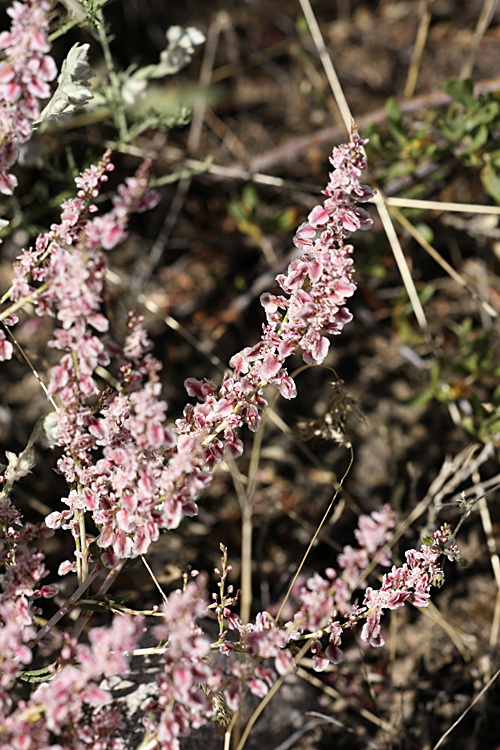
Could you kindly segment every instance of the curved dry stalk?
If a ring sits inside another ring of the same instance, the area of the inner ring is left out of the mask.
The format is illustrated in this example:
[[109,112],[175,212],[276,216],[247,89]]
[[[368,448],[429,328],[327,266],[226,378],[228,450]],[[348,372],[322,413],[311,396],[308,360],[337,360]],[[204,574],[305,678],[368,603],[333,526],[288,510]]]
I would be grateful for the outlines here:
[[[267,705],[280,688],[286,677],[285,675],[279,677],[266,695],[259,704],[251,716],[236,747],[236,750],[243,750],[252,729],[255,723]],[[306,642],[294,659],[297,664],[309,649],[311,644],[310,642]]]
[[149,574],[154,584],[158,590],[161,596],[164,603],[166,604],[168,603],[168,599],[165,593],[161,587],[149,564],[146,559],[145,555],[140,555],[141,559]]
[[4,332],[9,336],[19,353],[26,363],[39,384],[44,393],[54,410],[54,411],[58,412],[59,408],[53,398],[50,396],[47,388],[25,351],[13,334],[10,328],[4,325],[3,328]]
[[346,478],[349,473],[354,461],[354,453],[351,445],[350,450],[350,459],[349,464],[344,474],[340,480],[337,488],[312,538],[291,582],[281,605],[277,613],[274,622],[278,623],[281,614],[289,598],[297,579],[300,574],[310,552],[315,543],[322,528],[326,521],[337,498],[341,488]]
[[500,674],[500,668],[495,673],[469,705],[462,713],[458,719],[453,723],[434,746],[431,750],[438,750],[442,745],[445,740],[465,717],[493,684],[496,681]]

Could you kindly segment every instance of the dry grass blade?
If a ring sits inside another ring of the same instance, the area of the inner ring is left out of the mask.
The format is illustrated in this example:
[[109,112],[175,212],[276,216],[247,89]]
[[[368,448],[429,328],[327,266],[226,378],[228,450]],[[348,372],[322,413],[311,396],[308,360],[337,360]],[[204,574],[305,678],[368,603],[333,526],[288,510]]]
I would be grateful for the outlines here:
[[[198,94],[195,103],[188,137],[187,148],[188,153],[193,153],[197,150],[200,140],[203,126],[209,88],[216,54],[219,42],[220,36],[230,25],[230,20],[227,12],[220,12],[216,17],[209,30],[200,74]],[[161,259],[164,249],[177,222],[191,185],[192,177],[188,176],[180,180],[177,185],[174,198],[171,202],[160,230],[155,241],[152,246],[144,268],[133,282],[133,287],[138,295],[145,283],[150,278]]]
[[330,86],[341,115],[347,134],[350,133],[353,118],[341,85],[327,49],[321,32],[309,0],[300,0],[300,4],[305,17],[315,45],[317,49]]
[[411,98],[415,91],[421,61],[428,35],[432,14],[431,10],[434,0],[421,0],[421,15],[416,38],[413,50],[404,93],[404,98]]
[[476,56],[480,46],[481,41],[488,27],[492,20],[498,4],[498,0],[484,0],[483,6],[475,30],[469,53],[464,63],[460,72],[460,78],[464,79],[470,77],[475,63]]
[[500,215],[500,206],[494,206],[478,204],[472,204],[441,201],[423,200],[419,199],[396,197],[387,197],[385,203],[391,207],[410,208],[414,209],[433,210],[444,212],[454,212],[475,214]]
[[[307,713],[308,716],[318,717],[318,720],[323,719],[323,722],[326,723],[333,724],[340,727],[346,731],[346,732],[357,736],[358,734],[356,731],[340,722],[332,717],[324,715],[318,712],[312,711]],[[363,741],[365,742],[365,746],[374,750],[381,750],[381,746],[377,744],[368,738],[363,737]]]
[[201,70],[200,72],[199,91],[194,108],[187,146],[187,150],[191,153],[197,149],[200,141],[204,115],[207,99],[208,92],[214,67],[215,57],[219,42],[220,35],[230,27],[231,21],[228,13],[224,11],[220,11],[217,15],[208,32]]
[[[297,741],[311,730],[322,724],[330,722],[330,717],[322,716],[319,714],[315,714],[318,718],[312,720],[303,725],[285,740],[273,748],[273,750],[289,750],[292,748],[297,748]],[[343,726],[339,721],[338,723],[343,727]],[[346,728],[348,732],[350,728]]]
[[[302,667],[298,667],[297,672],[298,676],[317,688],[330,697],[337,700],[343,697],[341,693],[331,686],[325,683],[320,679],[314,675],[311,674]],[[379,727],[385,731],[390,732],[392,728],[390,724],[383,720],[367,709],[361,708],[353,707],[356,712],[363,718],[375,726]]]
[[79,586],[47,623],[38,631],[36,635],[27,645],[31,648],[42,640],[48,634],[52,627],[64,617],[73,607],[77,606],[79,600],[90,585],[103,569],[100,564],[96,564],[88,576]]
[[[105,579],[97,591],[97,596],[104,596],[115,582],[123,567],[124,563],[121,564],[109,571]],[[84,629],[90,620],[94,612],[82,610],[81,614],[75,624],[72,636],[77,641]]]
[[433,750],[438,750],[442,745],[446,739],[461,722],[494,683],[500,675],[500,668],[482,689],[466,709],[460,716],[442,736],[432,749]]
[[[492,649],[496,647],[498,640],[498,605],[500,590],[500,560],[498,552],[498,548],[494,532],[490,513],[486,497],[482,494],[479,498],[479,512],[484,531],[486,538],[488,551],[490,555],[491,564],[498,590],[494,617],[490,634],[489,644]],[[475,475],[476,484],[480,485],[480,478],[477,471]]]
[[428,607],[416,607],[422,614],[440,627],[448,636],[460,654],[464,662],[470,662],[471,658],[470,647],[470,642],[467,637],[467,634],[459,630],[448,621],[433,602],[429,602]]
[[448,274],[460,287],[467,289],[473,298],[476,299],[486,313],[493,318],[498,318],[499,316],[496,310],[486,301],[480,298],[477,293],[469,288],[466,282],[460,275],[439,253],[406,218],[397,208],[393,207],[392,210],[400,224],[404,227],[419,244]]
[[[378,190],[373,199],[388,239],[419,326],[424,330],[427,326],[427,321],[397,235],[383,198],[382,193]],[[319,27],[312,9],[309,0],[300,0],[301,6],[310,29],[311,33],[333,93],[342,116],[347,132],[349,132],[353,121],[353,117],[329,54]]]
[[373,201],[377,209],[396,261],[400,273],[416,318],[419,325],[422,329],[427,329],[427,321],[411,275],[411,273],[396,232],[385,203],[385,198],[379,190],[374,196]]

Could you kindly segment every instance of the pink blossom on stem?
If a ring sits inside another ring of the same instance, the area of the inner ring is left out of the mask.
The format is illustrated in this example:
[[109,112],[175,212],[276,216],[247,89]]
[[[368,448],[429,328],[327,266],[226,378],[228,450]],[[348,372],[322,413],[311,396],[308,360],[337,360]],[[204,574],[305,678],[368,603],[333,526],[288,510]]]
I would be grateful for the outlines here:
[[[193,437],[204,454],[200,469],[210,469],[228,453],[233,457],[241,454],[243,445],[236,432],[245,423],[253,432],[258,428],[260,411],[268,405],[262,391],[269,384],[274,384],[284,398],[291,399],[296,395],[296,387],[285,366],[285,360],[298,350],[302,350],[305,363],[322,363],[328,351],[329,342],[325,334],[338,334],[352,317],[345,307],[345,302],[354,292],[352,246],[345,242],[355,229],[369,229],[372,220],[354,201],[367,201],[374,193],[358,181],[366,165],[363,146],[366,142],[353,130],[351,142],[334,149],[330,162],[334,168],[325,192],[326,200],[310,212],[307,222],[299,227],[293,241],[304,253],[292,261],[286,273],[276,277],[285,295],[262,294],[261,299],[267,318],[260,341],[255,346],[246,348],[234,355],[230,361],[234,374],[226,374],[219,389],[211,381],[189,378],[185,384],[189,394],[199,399],[200,403],[186,406],[183,418],[177,421],[175,430],[178,434]],[[191,449],[192,444],[179,441],[176,450]]]
[[11,359],[13,354],[13,346],[11,342],[7,338],[4,332],[0,329],[0,361],[3,361]]
[[[62,649],[60,670],[54,667],[54,676],[50,680],[39,685],[27,701],[20,701],[13,711],[6,710],[1,722],[1,746],[22,750],[29,747],[33,750],[44,750],[49,747],[66,748],[73,750],[84,750],[89,747],[99,750],[124,750],[126,742],[114,733],[123,727],[123,721],[118,708],[111,705],[111,695],[99,686],[103,677],[113,675],[126,676],[129,666],[129,653],[137,647],[141,631],[141,617],[115,616],[110,627],[93,629],[89,632],[89,646],[69,642]],[[50,744],[52,739],[62,741],[59,745]]]
[[16,0],[7,11],[12,20],[10,30],[0,33],[0,50],[4,50],[5,56],[0,63],[0,192],[8,195],[12,194],[17,184],[17,178],[8,171],[16,161],[18,156],[18,146],[31,138],[34,123],[40,114],[39,100],[48,98],[51,93],[49,82],[55,78],[57,71],[53,58],[48,55],[50,44],[47,37],[51,4],[48,0]]
[[134,322],[123,350],[121,391],[101,393],[95,375],[96,367],[107,366],[117,351],[102,340],[109,323],[100,311],[106,262],[102,248],[109,249],[125,237],[129,214],[151,208],[157,197],[147,189],[147,164],[118,189],[111,212],[88,219],[86,215],[97,211],[92,203],[111,168],[108,155],[77,179],[77,197],[64,203],[61,221],[37,239],[34,249],[20,256],[10,299],[19,307],[24,300],[33,303],[38,315],[51,315],[59,322],[50,345],[63,353],[52,371],[49,393],[61,402],[53,435],[65,451],[57,466],[72,488],[63,502],[68,508],[54,511],[47,519],[48,526],[68,528],[76,536],[82,532],[77,519],[88,511],[100,531],[96,540],[104,563],[111,567],[124,558],[145,553],[162,529],[176,528],[183,516],[197,513],[196,498],[211,481],[210,470],[227,454],[236,457],[244,451],[238,431],[244,425],[256,431],[262,410],[267,406],[263,388],[274,383],[286,399],[295,397],[295,384],[285,368],[285,360],[296,350],[302,350],[305,362],[322,362],[328,350],[327,333],[338,333],[350,318],[344,303],[354,293],[352,247],[345,242],[354,228],[367,228],[370,219],[353,201],[368,199],[372,192],[358,181],[365,164],[362,139],[354,131],[351,142],[334,150],[331,160],[333,168],[323,204],[312,210],[307,223],[298,229],[294,242],[303,252],[278,279],[284,294],[261,297],[267,319],[260,342],[239,352],[230,360],[235,372],[226,374],[219,388],[211,381],[186,380],[187,391],[200,400],[196,405],[188,404],[172,430],[165,427],[166,404],[160,399],[159,363],[145,352],[149,345],[139,321]]
[[9,688],[15,679],[32,661],[32,651],[27,645],[36,633],[34,616],[39,613],[33,603],[35,599],[52,597],[58,591],[52,586],[41,585],[41,581],[49,574],[44,563],[44,555],[34,544],[35,540],[52,535],[52,531],[41,525],[36,526],[27,522],[23,525],[21,516],[3,490],[0,500],[0,567],[0,690]]
[[428,606],[432,586],[441,586],[444,580],[443,569],[437,562],[443,555],[451,560],[458,560],[460,556],[453,539],[450,527],[446,523],[434,533],[432,539],[422,545],[420,551],[410,550],[405,553],[407,562],[400,567],[393,566],[392,570],[384,575],[381,587],[377,590],[367,587],[363,604],[366,608],[366,622],[363,627],[361,637],[373,646],[380,646],[384,644],[380,623],[384,609],[397,609],[407,602],[423,607]]
[[160,640],[169,642],[164,657],[164,669],[158,679],[159,695],[158,699],[148,705],[148,709],[160,709],[160,718],[154,731],[161,750],[179,750],[179,738],[201,726],[214,716],[213,698],[222,686],[223,678],[221,670],[212,666],[208,657],[210,650],[210,641],[195,621],[206,613],[208,603],[205,597],[206,576],[201,576],[194,581],[189,582],[184,591],[174,591],[169,595],[167,603],[164,607],[165,621],[153,629],[155,634]]

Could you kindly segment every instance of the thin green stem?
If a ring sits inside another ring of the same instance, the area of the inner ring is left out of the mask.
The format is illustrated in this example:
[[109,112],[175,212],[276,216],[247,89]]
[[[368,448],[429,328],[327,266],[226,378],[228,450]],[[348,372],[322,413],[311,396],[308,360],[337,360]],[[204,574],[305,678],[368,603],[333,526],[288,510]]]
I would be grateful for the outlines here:
[[29,648],[33,648],[43,637],[45,637],[52,627],[60,621],[67,613],[71,609],[78,604],[79,599],[101,571],[103,567],[101,563],[96,563],[93,569],[88,576],[68,599],[65,603],[45,625],[38,632],[35,637],[27,644]]
[[[0,322],[1,322],[10,315],[15,313],[26,305],[35,302],[35,296],[29,296],[31,297],[26,297],[11,305],[5,310],[0,313]],[[0,305],[10,296],[11,290],[8,291],[0,301]],[[45,291],[49,285],[45,284],[36,291]]]
[[[82,568],[81,545],[80,538],[79,534],[73,534],[75,544],[77,571],[77,578],[80,584],[83,581],[82,576]],[[79,524],[79,511],[75,509],[73,512],[73,518],[74,522]]]
[[81,563],[82,579],[85,579],[88,575],[88,546],[86,534],[85,521],[85,515],[82,509],[79,512],[79,528],[81,551],[82,558]]
[[98,19],[98,34],[108,71],[111,88],[113,109],[113,118],[119,134],[120,141],[126,144],[129,140],[129,135],[120,86],[119,78],[116,72],[114,63],[110,48],[108,37],[106,32],[104,18],[102,11],[100,9],[96,15]]

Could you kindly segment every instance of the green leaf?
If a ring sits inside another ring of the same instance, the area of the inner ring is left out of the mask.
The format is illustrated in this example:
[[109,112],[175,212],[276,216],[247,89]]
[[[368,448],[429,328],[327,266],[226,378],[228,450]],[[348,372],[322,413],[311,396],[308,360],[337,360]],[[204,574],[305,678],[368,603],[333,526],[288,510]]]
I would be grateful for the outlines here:
[[248,220],[248,216],[241,201],[239,197],[229,199],[227,206],[228,214],[238,223]]
[[421,406],[424,405],[434,398],[434,394],[430,389],[421,393],[416,396],[409,399],[398,399],[398,401],[402,406],[409,407]]
[[456,142],[460,140],[466,132],[466,118],[456,112],[449,111],[444,119],[440,121],[439,125],[442,133],[450,142]]
[[498,203],[500,203],[500,175],[490,164],[481,170],[480,175],[483,186],[487,193]]
[[242,201],[247,209],[248,206],[247,216],[249,214],[253,214],[257,208],[259,204],[259,196],[255,188],[252,184],[248,184],[243,188],[242,195]]
[[470,79],[466,79],[462,80],[455,77],[449,79],[444,83],[443,88],[446,94],[456,101],[468,108],[474,107],[477,103],[474,97],[473,88],[473,81]]
[[[415,228],[419,233],[427,242],[432,243],[434,240],[434,233],[431,227],[427,224],[423,222],[415,223]],[[432,294],[434,294],[435,288],[431,285],[427,285],[431,287]]]
[[18,676],[19,680],[26,683],[40,683],[48,681],[53,678],[55,673],[54,670],[58,671],[59,667],[55,661],[53,664],[36,670],[28,670],[21,672]]
[[483,124],[478,127],[475,132],[466,136],[464,140],[464,146],[460,148],[460,154],[467,154],[475,152],[484,146],[487,142],[489,134],[487,127]]
[[394,97],[390,97],[386,102],[385,108],[390,132],[395,139],[399,144],[403,144],[406,140],[406,135],[403,124],[403,120],[400,108],[397,99]]
[[461,420],[461,424],[464,429],[470,434],[474,436],[476,435],[476,431],[473,420],[470,416],[466,416]]
[[482,106],[474,113],[469,117],[471,129],[472,128],[482,124],[488,124],[494,121],[499,112],[499,107],[498,103],[494,101],[489,101]]
[[297,212],[295,208],[289,207],[279,214],[276,220],[276,228],[280,231],[284,232],[288,232],[292,230],[296,225]]

